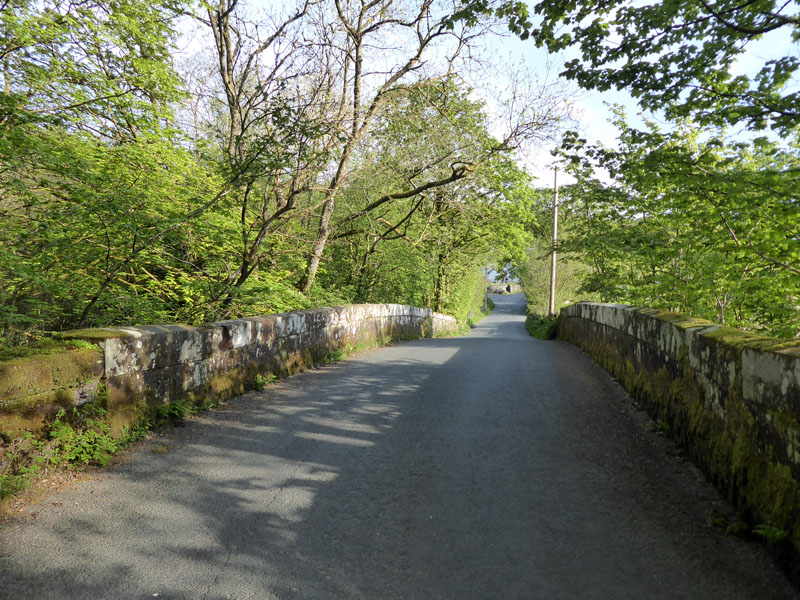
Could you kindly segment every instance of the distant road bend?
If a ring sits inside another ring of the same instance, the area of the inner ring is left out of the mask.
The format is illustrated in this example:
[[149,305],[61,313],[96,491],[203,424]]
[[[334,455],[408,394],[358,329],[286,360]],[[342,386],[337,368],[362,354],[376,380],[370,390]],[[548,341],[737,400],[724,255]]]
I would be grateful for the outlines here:
[[658,437],[617,384],[585,355],[568,343],[535,341],[524,331],[524,296],[496,296],[497,309],[466,337],[415,341],[382,348],[272,384],[149,441],[119,465],[74,489],[63,491],[28,509],[29,515],[0,529],[0,599],[77,599],[421,599],[696,598],[701,599],[796,598],[798,594],[760,548],[725,535],[710,524],[709,512],[730,510],[694,467],[669,453],[667,441]]

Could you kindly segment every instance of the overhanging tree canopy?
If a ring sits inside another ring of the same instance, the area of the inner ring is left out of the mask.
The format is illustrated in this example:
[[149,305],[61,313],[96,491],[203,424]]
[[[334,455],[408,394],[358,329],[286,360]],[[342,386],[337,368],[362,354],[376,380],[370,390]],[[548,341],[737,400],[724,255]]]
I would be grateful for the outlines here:
[[[757,130],[770,127],[785,134],[800,122],[800,93],[787,86],[800,66],[795,44],[800,40],[800,22],[797,3],[771,0],[670,0],[643,4],[628,0],[546,1],[536,3],[532,10],[541,17],[541,22],[530,30],[532,40],[552,51],[575,48],[582,56],[566,62],[564,75],[588,89],[628,89],[646,110],[664,109],[669,118],[691,117],[696,123],[719,125],[741,123]],[[753,75],[733,74],[731,67],[753,41],[766,36],[785,46],[785,55],[761,63]]]

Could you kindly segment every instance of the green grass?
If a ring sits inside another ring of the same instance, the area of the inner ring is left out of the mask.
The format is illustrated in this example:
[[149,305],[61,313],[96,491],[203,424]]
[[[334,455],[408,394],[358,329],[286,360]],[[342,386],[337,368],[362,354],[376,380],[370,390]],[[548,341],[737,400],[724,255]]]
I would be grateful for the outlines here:
[[484,318],[489,315],[494,308],[495,304],[492,299],[487,297],[486,300],[486,308],[484,311],[483,305],[480,306],[476,314],[471,313],[469,317],[467,318],[466,323],[469,329],[473,327]]
[[271,383],[277,380],[277,376],[273,373],[269,373],[268,375],[256,374],[253,384],[255,389],[260,391],[267,387]]
[[3,471],[0,475],[0,500],[15,495],[29,487],[35,480],[53,469],[82,467],[88,465],[104,466],[109,463],[113,455],[120,451],[125,444],[133,440],[126,437],[121,439],[113,437],[109,425],[104,421],[105,410],[97,406],[88,405],[68,411],[61,409],[43,435],[38,439],[29,433],[9,442],[10,446],[6,451]]
[[530,313],[528,313],[526,317],[525,327],[529,334],[533,337],[544,340],[550,340],[555,339],[558,335],[558,317],[544,317]]
[[754,533],[764,538],[771,543],[781,543],[789,537],[789,532],[771,525],[765,524],[760,524],[753,528],[753,533]]
[[75,408],[68,412],[62,409],[58,412],[49,432],[49,442],[44,447],[44,456],[52,465],[75,464],[106,466],[110,461],[112,456],[120,450],[122,442],[112,436],[110,427],[103,419],[105,411],[99,407],[88,405],[86,409]]
[[335,348],[329,352],[325,357],[323,361],[326,364],[328,364],[342,360],[346,355],[344,350],[340,348]]
[[40,436],[35,437],[30,432],[15,440],[8,433],[0,436],[9,446],[5,453],[3,470],[0,474],[0,501],[26,490],[34,482],[52,470],[69,469],[80,469],[86,466],[107,466],[114,455],[130,444],[145,437],[155,428],[175,424],[189,414],[196,412],[196,408],[181,401],[160,406],[152,417],[143,419],[133,427],[124,429],[120,437],[115,437],[105,419],[106,412],[102,407],[90,404],[68,410],[60,409],[52,422]]

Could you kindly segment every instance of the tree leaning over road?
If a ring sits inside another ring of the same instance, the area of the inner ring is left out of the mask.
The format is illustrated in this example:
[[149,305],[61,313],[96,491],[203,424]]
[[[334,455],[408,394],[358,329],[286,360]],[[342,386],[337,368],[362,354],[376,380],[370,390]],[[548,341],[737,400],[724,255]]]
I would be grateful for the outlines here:
[[[772,128],[783,135],[792,132],[800,119],[800,92],[789,84],[800,69],[800,59],[792,49],[800,40],[800,8],[796,2],[768,0],[703,0],[642,3],[631,0],[543,0],[529,6],[519,0],[509,0],[498,5],[484,0],[476,0],[465,4],[458,18],[471,22],[492,14],[505,16],[511,31],[552,52],[575,51],[580,57],[568,60],[562,74],[586,89],[608,90],[612,88],[629,90],[645,110],[663,109],[669,119],[691,118],[699,124],[720,126],[741,123],[754,130]],[[751,74],[734,74],[732,68],[748,49],[748,45],[764,37],[787,50],[782,56],[763,60]]]
[[[337,200],[350,174],[350,166],[361,140],[369,134],[381,112],[393,98],[404,93],[404,88],[415,80],[434,81],[456,75],[458,61],[472,51],[476,40],[491,33],[492,19],[471,24],[451,20],[459,2],[427,0],[418,3],[382,1],[368,3],[334,0],[334,11],[319,11],[316,31],[323,35],[324,46],[332,55],[326,64],[335,64],[340,69],[333,78],[341,87],[337,114],[342,118],[337,127],[342,140],[331,168],[332,174],[321,192],[324,198],[316,235],[307,258],[306,270],[298,286],[303,293],[311,292],[323,254],[333,230],[333,219]],[[439,163],[447,166],[445,170],[429,177],[420,176],[406,182],[402,189],[377,199],[340,220],[343,225],[388,201],[418,196],[426,191],[449,185],[467,177],[477,162],[508,145],[510,140],[501,140],[481,153],[464,156],[458,151]]]

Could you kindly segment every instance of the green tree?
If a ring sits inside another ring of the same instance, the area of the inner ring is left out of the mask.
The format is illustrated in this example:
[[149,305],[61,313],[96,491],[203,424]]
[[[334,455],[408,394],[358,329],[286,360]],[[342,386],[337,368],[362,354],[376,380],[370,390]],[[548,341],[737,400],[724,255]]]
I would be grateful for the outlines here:
[[[536,222],[537,226],[532,230],[533,235],[525,257],[516,273],[526,296],[529,314],[540,316],[548,315],[551,277],[553,201],[555,197],[551,188],[538,188],[534,190]],[[583,289],[585,280],[591,271],[581,255],[563,252],[563,243],[573,239],[580,215],[576,214],[575,204],[580,195],[570,186],[560,187],[559,210],[559,251],[557,265],[555,304],[556,309],[573,302],[593,299],[593,295]]]
[[62,126],[71,131],[81,130],[108,140],[129,141],[144,132],[159,131],[161,119],[168,117],[170,105],[179,95],[179,82],[171,66],[171,53],[175,35],[170,25],[182,8],[180,1],[166,0],[145,3],[131,0],[72,2],[57,0],[11,0],[0,5],[0,30],[3,34],[0,50],[2,64],[3,92],[0,96],[0,124],[5,128],[32,122]]
[[5,343],[11,343],[34,331],[94,325],[173,321],[198,322],[226,316],[290,310],[321,303],[376,299],[431,304],[458,313],[480,287],[480,271],[489,260],[518,265],[526,247],[527,181],[512,159],[513,148],[523,140],[551,135],[561,116],[557,94],[527,106],[501,140],[489,136],[485,114],[455,74],[457,62],[495,22],[460,24],[450,19],[461,7],[444,2],[368,3],[300,1],[284,15],[258,23],[238,0],[221,0],[198,7],[196,18],[213,37],[211,62],[196,57],[182,80],[172,65],[175,17],[189,11],[181,2],[14,0],[0,5],[2,88],[0,95],[0,309]]
[[[800,226],[800,209],[796,197],[800,159],[796,145],[785,147],[762,138],[749,143],[728,144],[721,133],[686,127],[664,134],[653,127],[646,133],[629,128],[621,116],[616,123],[622,132],[620,149],[590,146],[573,136],[566,143],[579,184],[579,226],[565,248],[578,253],[593,267],[583,286],[606,300],[657,305],[748,328],[762,329],[783,337],[797,336],[799,323],[800,249],[797,233]],[[595,167],[607,169],[615,181],[609,186],[592,178]]]
[[176,238],[177,226],[194,207],[197,193],[204,194],[204,173],[196,171],[170,123],[172,104],[182,96],[170,57],[174,34],[169,25],[181,6],[175,2],[7,2],[0,7],[0,26],[3,30],[3,89],[0,97],[0,210],[3,220],[0,266],[3,282],[0,292],[6,337],[26,328],[58,328],[108,320],[143,318],[142,296],[146,296],[156,250],[169,238]]
[[[788,85],[800,66],[794,45],[800,40],[800,20],[796,3],[765,0],[742,2],[736,0],[642,3],[623,0],[579,2],[537,2],[531,10],[541,18],[537,25],[523,28],[537,44],[553,51],[575,48],[581,57],[567,61],[563,74],[587,89],[628,89],[646,110],[664,109],[669,119],[690,117],[698,124],[724,125],[742,122],[756,130],[771,126],[783,134],[793,130],[800,119],[800,93]],[[786,44],[785,56],[764,61],[753,75],[734,75],[731,68],[752,41],[764,37],[774,39],[776,44]],[[782,32],[792,41],[788,44],[776,35]]]
[[331,145],[338,139],[326,120],[326,95],[330,93],[330,74],[310,68],[318,66],[311,48],[301,42],[300,27],[308,26],[310,1],[299,2],[287,15],[276,14],[267,22],[255,22],[238,0],[221,0],[203,6],[204,10],[194,17],[213,35],[214,48],[212,72],[214,76],[208,108],[213,122],[205,123],[202,129],[213,137],[208,147],[216,147],[216,152],[207,152],[210,166],[215,167],[229,188],[226,199],[212,207],[216,214],[226,214],[225,238],[217,247],[213,276],[218,317],[246,310],[248,296],[281,287],[285,296],[285,279],[296,276],[283,268],[281,257],[287,252],[302,253],[305,248],[285,245],[287,231],[298,232],[294,221],[317,199],[313,192],[318,174],[325,167]]
[[[517,167],[508,148],[488,135],[488,124],[481,104],[474,101],[453,80],[431,81],[407,87],[383,111],[374,132],[354,154],[350,185],[342,192],[333,221],[335,234],[330,237],[328,262],[320,269],[320,285],[341,289],[353,301],[398,301],[427,305],[465,318],[476,292],[482,298],[482,270],[491,262],[520,265],[523,260],[533,220],[530,177]],[[455,165],[464,165],[463,175],[454,181],[448,181]],[[434,185],[418,185],[416,181],[441,182]]]
[[[351,164],[359,146],[370,133],[385,106],[419,75],[424,66],[428,72],[424,80],[445,77],[450,73],[457,58],[473,47],[476,38],[487,30],[483,24],[451,25],[452,4],[437,0],[403,3],[382,0],[368,3],[345,0],[334,0],[334,9],[331,14],[321,13],[318,22],[326,26],[317,28],[328,51],[326,64],[339,64],[339,70],[332,79],[342,91],[336,100],[341,142],[334,150],[335,160],[323,191],[324,198],[315,238],[308,254],[305,272],[298,286],[305,293],[312,289],[327,243],[334,230],[333,219],[339,197],[351,173]],[[348,218],[353,219],[388,201],[414,196],[431,186],[444,185],[462,178],[466,172],[464,165],[455,165],[445,178],[407,185],[405,189],[378,199]],[[374,70],[367,69],[370,59],[382,66]],[[443,58],[433,57],[438,51]]]

